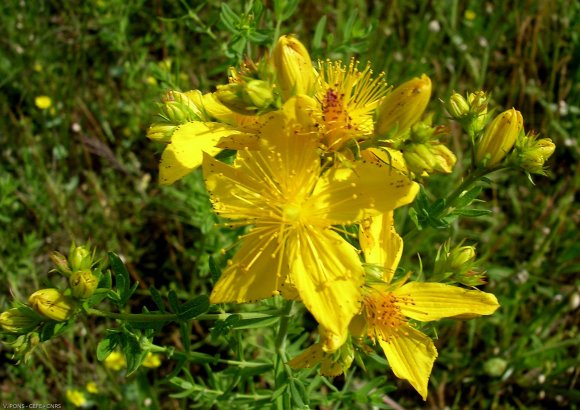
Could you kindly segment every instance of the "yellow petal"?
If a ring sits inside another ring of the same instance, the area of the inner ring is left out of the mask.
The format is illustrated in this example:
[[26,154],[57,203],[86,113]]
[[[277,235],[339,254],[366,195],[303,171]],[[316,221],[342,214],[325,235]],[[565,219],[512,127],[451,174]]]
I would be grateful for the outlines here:
[[411,203],[419,189],[418,185],[401,172],[385,164],[374,161],[363,160],[350,163],[350,167],[338,164],[320,178],[311,197],[314,207],[318,209],[319,215],[335,224],[352,223],[368,217],[391,211],[396,208]]
[[222,150],[216,147],[217,143],[222,137],[237,133],[237,131],[226,125],[215,123],[207,123],[194,121],[181,125],[175,129],[172,135],[170,143],[165,150],[162,155],[160,167],[160,182],[163,184],[171,184],[189,173],[201,165],[204,151],[213,156]]
[[211,294],[210,303],[226,303],[233,302],[238,303],[253,302],[277,295],[282,284],[288,272],[287,260],[284,256],[283,247],[281,251],[276,231],[269,227],[265,228],[257,226],[247,235],[243,239],[240,247],[226,269],[222,273]]
[[469,290],[454,286],[436,283],[409,282],[393,292],[399,298],[405,300],[398,304],[402,314],[413,319],[421,321],[431,321],[445,318],[469,315],[476,316],[493,314],[499,306],[497,299],[493,294],[488,293],[477,290]]
[[298,228],[296,234],[289,237],[288,247],[291,264],[291,276],[300,296],[308,310],[311,312],[325,332],[325,342],[323,349],[328,352],[336,350],[346,340],[349,324],[354,315],[360,311],[361,295],[361,289],[364,279],[364,272],[356,250],[335,232],[314,227],[303,226]]
[[359,235],[359,240],[361,248],[364,253],[366,263],[375,264],[385,269],[384,270],[383,282],[390,283],[401,258],[403,249],[403,243],[402,239],[395,230],[392,211],[378,216],[366,219],[361,224]]
[[408,380],[425,401],[428,391],[427,387],[433,364],[438,354],[436,349],[431,339],[419,331],[409,326],[405,326],[397,329],[397,333],[392,335],[388,342],[379,338],[379,342],[386,356],[393,371],[398,378]]

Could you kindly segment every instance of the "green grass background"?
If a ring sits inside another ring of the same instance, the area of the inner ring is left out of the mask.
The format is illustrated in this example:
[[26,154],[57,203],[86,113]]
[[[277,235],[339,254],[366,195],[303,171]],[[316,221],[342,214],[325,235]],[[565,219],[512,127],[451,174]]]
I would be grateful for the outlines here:
[[[329,385],[318,385],[311,395],[329,408],[371,408],[372,394],[355,394],[365,380],[379,381],[378,386],[399,386],[388,396],[403,408],[578,408],[580,271],[579,210],[575,197],[578,189],[578,133],[580,105],[580,3],[573,1],[333,1],[322,3],[302,1],[128,1],[124,0],[76,1],[6,1],[0,5],[0,309],[8,309],[13,299],[24,301],[37,288],[59,284],[47,255],[52,250],[67,251],[71,240],[122,254],[143,295],[151,284],[162,290],[177,289],[184,300],[210,289],[209,257],[231,241],[231,232],[216,230],[201,178],[196,174],[169,188],[157,185],[157,167],[162,147],[144,138],[161,95],[169,89],[214,91],[215,85],[226,81],[226,69],[248,55],[257,59],[279,34],[296,33],[316,58],[371,60],[376,71],[385,71],[392,85],[426,72],[433,80],[434,96],[429,108],[440,122],[448,123],[440,100],[458,92],[483,88],[491,93],[494,106],[501,110],[516,106],[524,116],[525,126],[553,139],[558,148],[549,163],[553,175],[535,178],[535,187],[523,174],[505,173],[495,176],[483,195],[492,216],[457,223],[450,236],[476,243],[488,271],[489,283],[483,288],[497,295],[502,306],[494,316],[467,322],[445,321],[437,326],[436,344],[440,351],[430,383],[430,395],[426,404],[404,383],[398,383],[383,363],[371,364],[366,375],[360,370]],[[30,366],[14,366],[9,349],[0,343],[0,394],[3,402],[65,403],[64,390],[96,381],[102,393],[92,399],[100,406],[110,399],[117,408],[184,408],[204,402],[190,394],[170,399],[183,390],[168,381],[172,363],[125,379],[99,365],[93,352],[108,323],[89,319],[36,354]],[[417,270],[420,251],[426,278],[437,248],[451,232],[426,231],[407,244],[403,267]],[[455,127],[448,143],[461,160],[453,177],[434,177],[426,186],[431,195],[442,195],[457,182],[466,142]],[[192,336],[200,351],[209,348],[207,323],[194,324]],[[158,344],[180,347],[178,329],[167,328],[158,336]],[[507,365],[500,375],[492,375],[483,365],[496,357]],[[51,97],[53,104],[47,111],[36,108],[34,98],[42,94]],[[192,375],[224,370],[190,366]],[[259,377],[253,377],[240,391],[259,384]],[[227,345],[208,350],[227,356]],[[135,310],[147,300],[136,297]],[[242,329],[232,339],[245,337]]]

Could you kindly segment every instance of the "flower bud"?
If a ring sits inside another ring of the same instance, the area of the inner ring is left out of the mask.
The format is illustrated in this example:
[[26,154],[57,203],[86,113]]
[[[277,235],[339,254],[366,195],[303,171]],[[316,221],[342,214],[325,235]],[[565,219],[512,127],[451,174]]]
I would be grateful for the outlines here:
[[30,305],[40,314],[50,319],[57,321],[64,321],[69,319],[72,315],[76,307],[76,303],[73,299],[62,294],[59,290],[52,288],[39,290],[31,295],[28,300]]
[[71,270],[69,266],[68,262],[65,256],[60,253],[56,251],[53,251],[49,256],[51,260],[55,265],[56,266],[56,270],[63,274],[63,275],[67,276],[71,274]]
[[448,258],[449,268],[455,270],[459,270],[467,264],[471,262],[475,259],[476,255],[475,246],[458,246],[452,250]]
[[175,130],[179,126],[162,123],[153,123],[147,131],[147,138],[161,142],[167,143],[170,142],[172,136]]
[[531,173],[540,174],[545,174],[544,164],[547,159],[552,155],[555,150],[555,144],[548,138],[536,139],[534,135],[527,137],[526,136],[527,142],[523,147],[519,148],[521,161],[520,166],[525,170]]
[[382,136],[387,135],[391,130],[396,129],[398,134],[404,133],[414,124],[418,122],[426,108],[431,96],[431,80],[424,74],[419,78],[414,78],[402,84],[384,98],[378,109],[378,117],[375,126],[375,134]]
[[76,298],[83,299],[87,298],[93,295],[97,287],[98,283],[97,277],[89,270],[80,270],[82,271],[77,271],[71,274],[69,278],[69,282],[72,292],[72,296]]
[[485,92],[480,90],[469,94],[467,100],[469,104],[469,109],[471,113],[478,114],[486,114],[488,105],[489,97]]
[[295,95],[304,94],[310,95],[313,91],[316,79],[314,69],[308,52],[304,45],[293,36],[289,35],[280,37],[273,51],[272,60],[283,99],[286,100]]
[[85,246],[79,246],[73,248],[69,255],[69,262],[72,272],[79,270],[85,269],[89,269],[93,262],[91,252],[89,248]]
[[507,361],[499,357],[495,357],[488,360],[484,363],[483,367],[484,371],[488,376],[493,377],[500,377],[505,371],[508,365]]
[[240,114],[247,115],[255,115],[260,110],[268,108],[273,101],[273,94],[271,85],[265,81],[261,80],[250,80],[249,82],[233,83],[225,85],[218,85],[215,94],[221,103],[230,109]]
[[457,159],[453,152],[446,146],[442,144],[435,144],[431,146],[431,150],[435,158],[435,164],[434,171],[441,173],[451,173],[455,164]]
[[66,392],[66,397],[67,399],[73,406],[78,407],[85,407],[87,404],[87,400],[84,393],[82,391],[75,389],[67,389]]
[[28,332],[34,328],[38,325],[40,321],[31,314],[27,314],[18,308],[12,308],[0,314],[0,325],[6,332],[23,334]]
[[476,157],[477,162],[487,167],[491,167],[497,164],[507,155],[514,145],[520,133],[523,129],[523,119],[520,112],[512,108],[497,116],[486,128],[483,135],[477,144]]
[[453,118],[458,119],[462,118],[469,115],[470,111],[470,107],[466,99],[461,95],[457,93],[453,93],[447,102],[445,103],[445,107],[448,112]]

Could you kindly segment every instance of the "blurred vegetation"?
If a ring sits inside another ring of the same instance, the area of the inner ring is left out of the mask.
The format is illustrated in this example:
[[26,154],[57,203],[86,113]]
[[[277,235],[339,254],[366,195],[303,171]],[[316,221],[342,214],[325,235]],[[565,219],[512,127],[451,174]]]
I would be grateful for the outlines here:
[[[171,187],[157,185],[157,167],[161,148],[144,137],[161,95],[169,89],[211,91],[226,79],[226,69],[248,57],[256,58],[271,46],[278,34],[296,33],[316,58],[371,60],[375,71],[385,71],[392,85],[426,72],[433,80],[434,94],[430,107],[438,121],[448,123],[440,101],[455,91],[489,90],[497,110],[516,107],[522,112],[526,126],[554,139],[558,149],[550,162],[552,177],[537,177],[533,186],[524,175],[498,174],[485,192],[486,206],[495,211],[490,217],[457,223],[451,236],[476,244],[487,265],[489,282],[484,289],[497,295],[502,307],[492,318],[440,324],[436,342],[441,351],[430,382],[429,408],[578,408],[580,271],[579,211],[575,197],[579,188],[577,128],[580,109],[580,3],[571,0],[490,2],[468,1],[370,1],[340,0],[322,3],[293,0],[253,1],[137,1],[109,0],[60,2],[13,0],[0,5],[0,308],[7,309],[13,298],[24,301],[33,290],[55,283],[57,278],[48,274],[50,250],[66,252],[72,240],[120,253],[126,262],[131,276],[140,282],[141,292],[153,285],[162,291],[173,289],[185,300],[210,290],[209,258],[231,242],[235,233],[214,228],[215,221],[199,173]],[[141,371],[127,380],[103,368],[93,352],[108,323],[97,320],[82,324],[35,355],[32,366],[13,366],[9,349],[0,344],[0,392],[3,402],[65,403],[65,390],[95,381],[101,392],[94,400],[101,407],[111,400],[117,408],[184,408],[205,402],[182,385],[168,381],[181,370],[168,361],[156,370]],[[397,383],[382,359],[367,365],[367,374],[357,369],[342,377],[309,386],[312,397],[328,395],[339,401],[335,408],[368,408],[396,383],[398,388],[389,399],[406,408],[424,404],[406,383]],[[419,270],[418,251],[427,277],[437,249],[449,232],[425,231],[406,244],[405,268]],[[206,324],[192,324],[192,348],[224,356],[246,337],[260,337],[237,330],[223,344],[210,339]],[[209,392],[234,387],[214,385],[210,365],[193,365],[180,371],[205,380]],[[431,178],[426,190],[441,193],[458,182],[453,178]],[[165,328],[157,344],[180,347],[179,329]],[[453,126],[449,144],[460,158],[468,143]],[[49,96],[52,106],[41,110],[34,102],[38,96]],[[242,382],[250,391],[260,375],[247,374]],[[405,215],[400,214],[399,227],[406,227]],[[135,303],[151,303],[144,297]]]

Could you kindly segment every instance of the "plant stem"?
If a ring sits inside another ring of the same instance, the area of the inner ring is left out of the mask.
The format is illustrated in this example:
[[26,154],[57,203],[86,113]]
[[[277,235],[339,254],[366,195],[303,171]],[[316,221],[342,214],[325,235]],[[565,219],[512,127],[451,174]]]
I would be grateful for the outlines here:
[[[137,313],[116,313],[90,308],[85,311],[90,315],[112,319],[116,319],[131,322],[139,322],[152,321],[159,322],[182,321],[178,314]],[[197,320],[223,320],[233,315],[238,315],[244,319],[249,319],[268,318],[280,314],[280,311],[270,311],[268,312],[242,313],[230,313],[208,314],[203,314],[194,318]]]
[[286,360],[286,354],[285,350],[287,337],[288,326],[290,315],[293,305],[293,301],[288,301],[280,312],[280,323],[275,345],[276,345],[276,351],[281,359],[285,362]]

